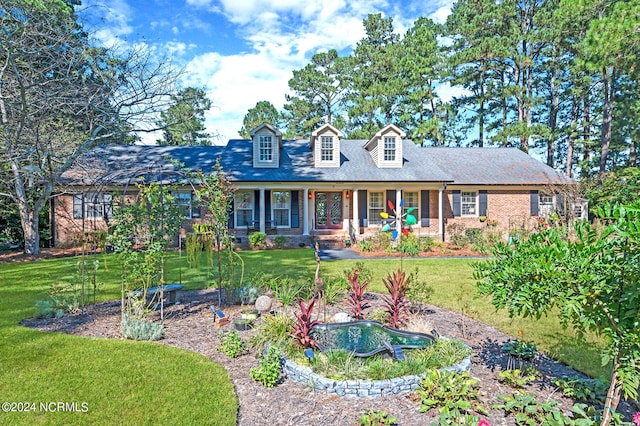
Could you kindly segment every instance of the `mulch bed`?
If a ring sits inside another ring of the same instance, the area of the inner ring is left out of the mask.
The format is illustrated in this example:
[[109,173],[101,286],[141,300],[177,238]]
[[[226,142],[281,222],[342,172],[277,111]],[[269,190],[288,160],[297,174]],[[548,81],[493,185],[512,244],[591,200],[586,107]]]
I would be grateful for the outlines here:
[[[219,332],[233,329],[231,324],[218,328],[214,323],[214,315],[208,307],[218,301],[216,290],[184,291],[180,297],[180,304],[167,307],[164,313],[165,334],[159,343],[182,348],[197,352],[224,366],[229,373],[239,399],[238,425],[356,425],[364,412],[369,409],[383,410],[396,418],[399,425],[428,424],[438,418],[438,412],[418,413],[419,405],[415,395],[408,394],[376,399],[368,398],[347,398],[316,393],[308,387],[286,379],[274,388],[267,389],[249,377],[249,368],[258,366],[258,354],[253,350],[233,360],[217,350],[220,345]],[[463,340],[473,348],[472,373],[482,387],[484,407],[499,402],[497,395],[514,393],[513,389],[499,381],[498,373],[506,367],[507,359],[500,348],[510,337],[492,327],[439,307],[423,305],[418,318],[437,330],[440,335]],[[57,319],[26,319],[21,324],[40,330],[62,332],[94,338],[122,338],[120,331],[120,301],[111,301],[87,307],[84,312]],[[563,397],[551,382],[553,378],[568,375],[580,375],[576,371],[539,353],[534,364],[544,376],[526,387],[526,391],[534,394],[541,403],[551,397],[560,403],[563,410],[568,411],[574,402]],[[492,411],[488,418],[492,425],[509,425],[514,423],[512,419],[504,417],[502,412]],[[223,309],[228,317],[238,316],[242,306],[232,306]],[[341,307],[328,307],[329,316],[341,311]],[[253,331],[239,332],[244,340],[248,341]],[[373,294],[373,305],[378,306],[382,298]],[[154,313],[154,319],[159,321],[159,313]],[[466,331],[462,336],[463,325]]]

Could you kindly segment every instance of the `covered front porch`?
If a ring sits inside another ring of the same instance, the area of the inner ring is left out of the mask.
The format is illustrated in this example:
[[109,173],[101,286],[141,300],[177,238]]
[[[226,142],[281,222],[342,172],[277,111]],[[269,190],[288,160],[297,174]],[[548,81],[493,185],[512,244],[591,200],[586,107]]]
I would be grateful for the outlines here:
[[[412,184],[391,189],[387,187],[371,185],[364,186],[288,187],[282,185],[275,187],[239,188],[236,194],[230,228],[233,234],[237,236],[248,235],[253,232],[262,232],[268,235],[283,235],[296,240],[304,241],[311,239],[341,239],[353,244],[369,235],[381,230],[384,225],[393,221],[383,219],[380,214],[385,212],[393,217],[394,213],[391,204],[396,208],[396,213],[402,214],[412,207],[412,213],[417,219],[417,223],[410,226],[411,230],[436,238],[442,239],[444,232],[445,198],[445,184],[435,184],[419,186]],[[401,226],[398,221],[395,225],[399,231]]]

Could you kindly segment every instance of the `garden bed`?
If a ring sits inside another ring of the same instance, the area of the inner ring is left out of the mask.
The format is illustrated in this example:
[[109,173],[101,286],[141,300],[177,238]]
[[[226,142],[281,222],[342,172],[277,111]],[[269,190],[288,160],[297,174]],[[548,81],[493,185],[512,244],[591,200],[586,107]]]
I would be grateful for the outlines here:
[[[181,297],[182,304],[171,306],[165,310],[165,334],[160,343],[197,352],[223,365],[229,373],[239,399],[238,425],[315,425],[356,424],[366,409],[383,410],[395,417],[400,425],[428,424],[437,418],[437,409],[422,414],[418,412],[419,405],[409,393],[375,398],[348,398],[316,392],[309,386],[286,379],[275,388],[267,389],[250,378],[249,369],[258,365],[257,352],[250,352],[233,360],[217,350],[220,345],[219,330],[232,330],[233,324],[219,328],[214,325],[214,318],[209,306],[217,302],[217,293],[213,290],[200,291],[185,291]],[[471,372],[481,387],[485,408],[498,401],[497,394],[512,394],[514,390],[499,380],[498,374],[506,367],[507,357],[500,348],[511,338],[492,327],[467,318],[465,322],[466,336],[462,336],[462,315],[426,304],[420,316],[442,335],[462,340],[473,348]],[[120,301],[112,301],[89,307],[84,313],[57,319],[31,319],[23,321],[24,325],[46,331],[56,331],[97,338],[120,338]],[[566,412],[573,402],[563,397],[552,383],[553,378],[577,374],[574,370],[538,353],[535,359],[536,366],[544,376],[525,386],[526,391],[534,394],[540,402],[551,398],[557,400]],[[492,425],[513,425],[513,419],[504,418],[503,412],[492,410],[488,418]],[[232,317],[240,313],[242,307],[225,308],[225,314]],[[256,329],[238,333],[246,342]],[[329,314],[337,312],[340,308],[330,307]],[[374,298],[373,303],[379,303],[379,298]]]

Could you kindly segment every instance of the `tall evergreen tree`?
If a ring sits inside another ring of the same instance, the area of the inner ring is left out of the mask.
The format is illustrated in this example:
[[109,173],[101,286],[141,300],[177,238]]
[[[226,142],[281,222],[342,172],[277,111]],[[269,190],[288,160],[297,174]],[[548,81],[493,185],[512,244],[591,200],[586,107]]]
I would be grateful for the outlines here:
[[156,142],[160,145],[176,145],[180,146],[185,145],[189,146],[196,145],[211,145],[210,135],[206,133],[204,123],[205,119],[204,115],[211,107],[211,101],[208,99],[205,91],[201,89],[188,87],[181,90],[176,94],[171,96],[171,104],[168,109],[160,114],[160,120],[157,124],[163,131],[163,139]]
[[352,75],[349,86],[348,104],[348,113],[350,121],[349,133],[351,138],[369,138],[381,127],[392,122],[402,99],[404,85],[400,73],[399,59],[401,50],[399,35],[393,32],[393,18],[383,18],[381,14],[371,14],[363,21],[366,34],[365,38],[358,42],[350,61]]
[[258,101],[253,108],[249,109],[243,120],[243,126],[239,132],[240,136],[244,139],[249,139],[251,130],[263,123],[267,123],[277,128],[281,127],[281,115],[277,110],[274,105],[267,101]]

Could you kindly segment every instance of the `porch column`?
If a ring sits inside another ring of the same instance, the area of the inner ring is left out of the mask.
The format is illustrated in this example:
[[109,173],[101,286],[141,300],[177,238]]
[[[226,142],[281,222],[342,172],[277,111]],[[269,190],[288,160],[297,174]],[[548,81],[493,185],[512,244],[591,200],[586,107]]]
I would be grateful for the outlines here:
[[400,219],[398,218],[402,216],[402,209],[400,206],[402,199],[402,193],[400,188],[396,189],[396,200],[395,204],[397,216],[396,221],[396,229],[400,235],[401,231],[402,233],[402,220],[398,220]]
[[309,188],[305,186],[304,190],[303,199],[303,235],[308,237],[309,233]]
[[355,188],[352,191],[352,199],[353,223],[354,232],[357,237],[360,233],[359,226],[359,206],[358,201],[359,197],[358,194],[358,190],[359,189]]
[[259,219],[260,223],[259,224],[260,232],[265,233],[265,222],[266,218],[265,211],[265,188],[260,186],[259,191],[260,204]]
[[438,231],[443,241],[444,241],[444,219],[443,215],[444,207],[444,187],[439,189],[438,208]]

